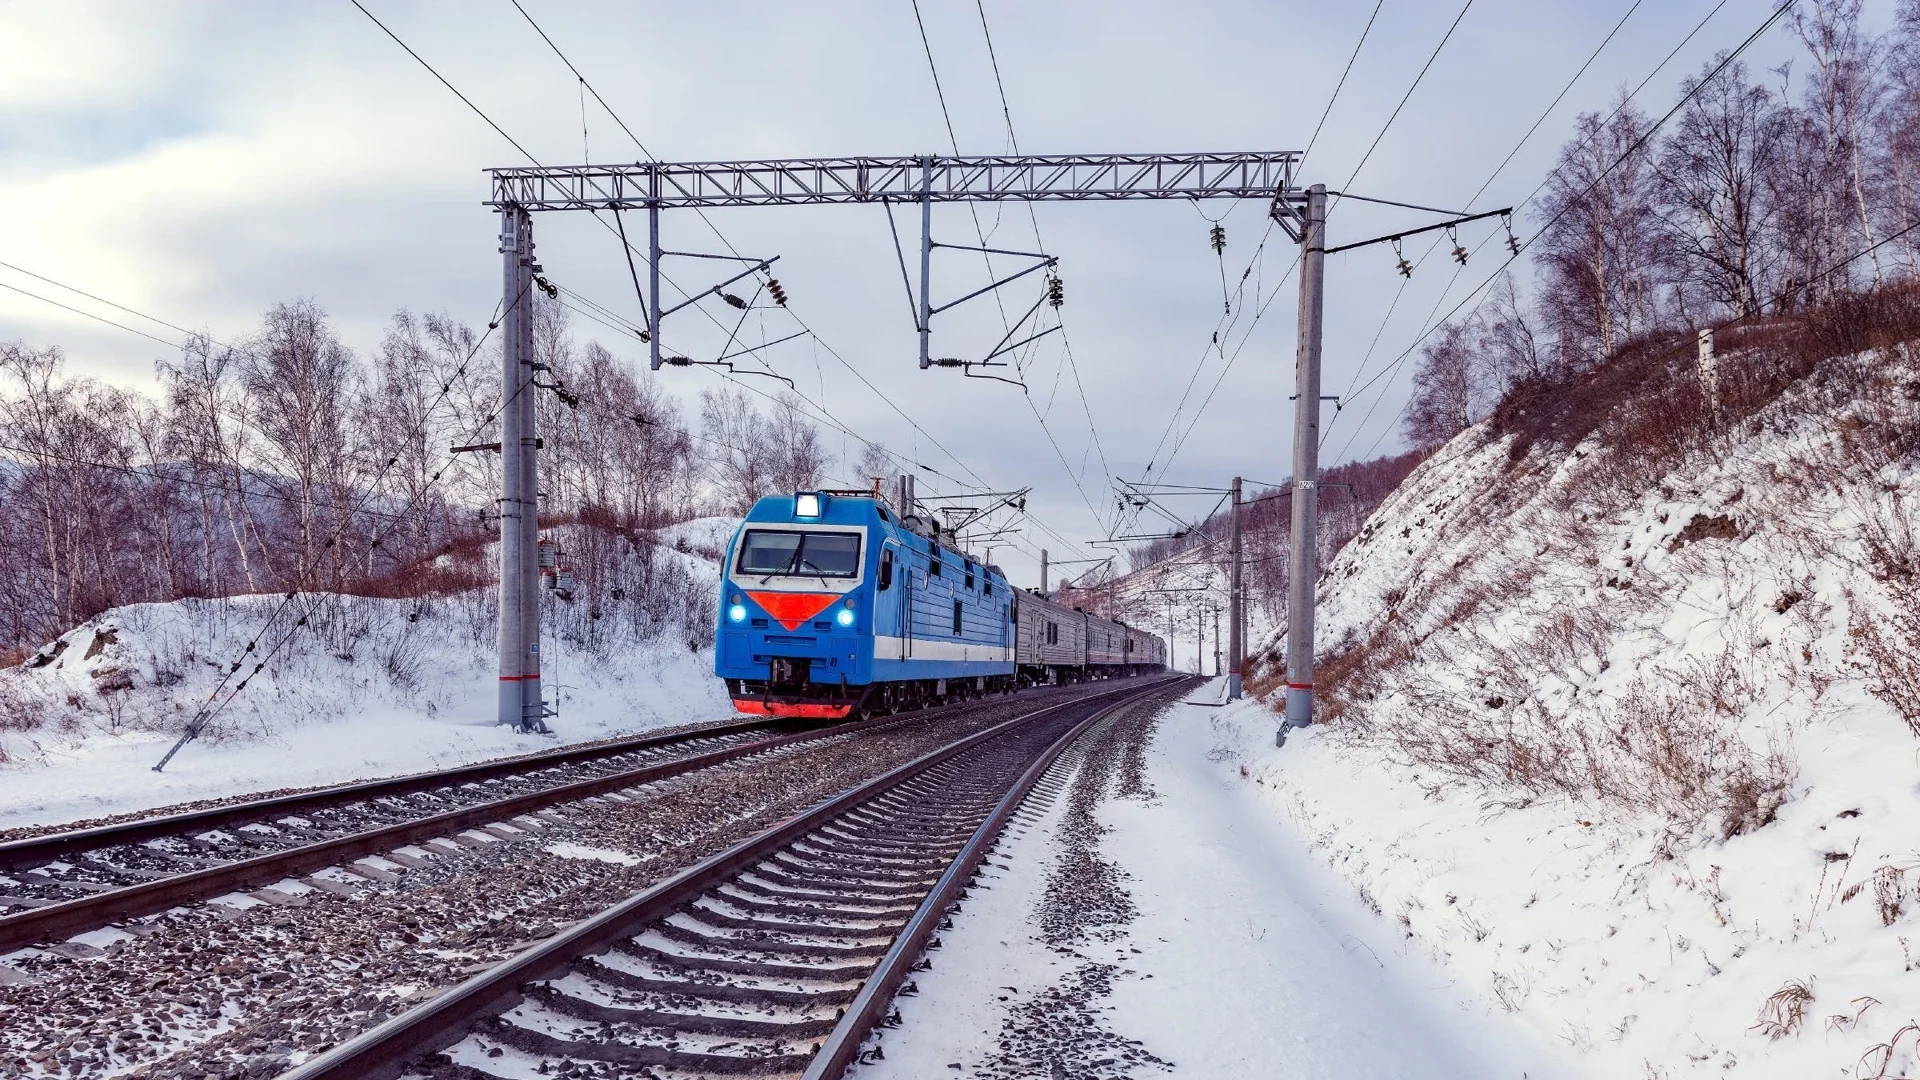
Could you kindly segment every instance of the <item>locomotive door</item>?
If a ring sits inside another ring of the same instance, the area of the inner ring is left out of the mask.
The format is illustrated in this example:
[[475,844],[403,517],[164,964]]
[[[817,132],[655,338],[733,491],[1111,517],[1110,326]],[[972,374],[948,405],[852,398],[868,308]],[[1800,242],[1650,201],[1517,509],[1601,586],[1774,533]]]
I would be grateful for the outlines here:
[[912,609],[911,594],[913,574],[911,560],[905,557],[905,549],[889,541],[883,549],[883,558],[888,560],[898,569],[893,578],[897,589],[899,634],[895,637],[896,643],[894,659],[904,660],[911,656],[912,622]]

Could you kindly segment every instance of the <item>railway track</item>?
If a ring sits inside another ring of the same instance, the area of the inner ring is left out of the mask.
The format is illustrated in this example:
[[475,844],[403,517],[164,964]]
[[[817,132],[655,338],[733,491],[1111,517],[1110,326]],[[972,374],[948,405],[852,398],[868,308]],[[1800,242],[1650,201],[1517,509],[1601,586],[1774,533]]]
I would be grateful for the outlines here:
[[1125,709],[1168,699],[1191,682],[1177,676],[1048,705],[962,738],[818,804],[566,930],[285,1074],[284,1080],[357,1080],[368,1077],[483,1078],[770,1075],[834,1078],[855,1058],[932,938],[1012,813],[1055,758],[1092,725]]
[[541,811],[567,802],[601,796],[743,758],[912,718],[905,714],[825,727],[800,727],[783,720],[736,721],[665,735],[644,736],[423,774],[359,783],[183,813],[0,843],[0,953],[150,915],[177,905],[334,867],[377,879],[379,871],[354,867],[354,860],[373,855],[391,858],[394,847],[475,830],[499,836],[543,828]]

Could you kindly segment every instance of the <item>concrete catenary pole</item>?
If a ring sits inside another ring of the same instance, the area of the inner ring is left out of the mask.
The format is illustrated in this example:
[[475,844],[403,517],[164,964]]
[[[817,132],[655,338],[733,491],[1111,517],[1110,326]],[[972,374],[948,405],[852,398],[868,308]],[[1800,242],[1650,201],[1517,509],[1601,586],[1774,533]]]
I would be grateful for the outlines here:
[[1285,727],[1306,727],[1313,721],[1314,605],[1317,574],[1317,493],[1323,311],[1326,186],[1317,184],[1309,189],[1302,245],[1296,369],[1296,414],[1293,455],[1292,508],[1285,713]]
[[1044,598],[1049,595],[1049,554],[1047,549],[1042,549],[1040,563],[1040,595]]
[[1244,656],[1243,603],[1242,597],[1243,582],[1242,528],[1242,478],[1234,477],[1231,485],[1230,550],[1231,564],[1229,586],[1228,700],[1238,700],[1242,695],[1242,676]]
[[1219,619],[1221,611],[1215,606],[1212,610],[1215,637],[1213,654],[1214,666],[1214,676],[1218,677],[1222,674],[1221,665],[1221,633]]
[[543,728],[539,643],[538,493],[533,372],[532,292],[535,259],[530,214],[516,206],[502,211],[500,251],[503,257],[503,310],[501,427],[502,491],[499,503],[500,521],[499,672],[498,723],[526,731]]

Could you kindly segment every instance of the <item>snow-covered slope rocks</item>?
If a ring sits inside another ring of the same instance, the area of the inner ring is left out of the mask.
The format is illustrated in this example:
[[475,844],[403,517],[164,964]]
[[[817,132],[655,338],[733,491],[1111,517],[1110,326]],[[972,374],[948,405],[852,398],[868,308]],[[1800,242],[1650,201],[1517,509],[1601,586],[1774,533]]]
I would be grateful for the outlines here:
[[1519,397],[1425,461],[1328,567],[1320,594],[1320,725],[1273,748],[1274,714],[1251,708],[1223,716],[1222,757],[1259,786],[1408,943],[1445,961],[1486,1007],[1510,1010],[1591,1055],[1597,1076],[1912,1076],[1920,1045],[1920,593],[1920,364],[1904,344],[1804,363],[1778,339],[1726,362],[1718,402],[1703,394],[1690,367],[1642,356],[1546,397]]

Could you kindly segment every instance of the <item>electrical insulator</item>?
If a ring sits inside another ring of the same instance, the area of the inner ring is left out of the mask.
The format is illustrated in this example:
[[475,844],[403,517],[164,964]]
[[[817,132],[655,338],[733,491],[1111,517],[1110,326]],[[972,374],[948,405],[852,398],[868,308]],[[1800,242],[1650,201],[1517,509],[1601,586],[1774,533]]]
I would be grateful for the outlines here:
[[768,290],[777,306],[785,307],[788,301],[785,291],[777,279],[768,279]]
[[1468,260],[1468,252],[1460,243],[1457,234],[1453,228],[1449,227],[1447,231],[1449,238],[1454,241],[1454,247],[1452,251],[1452,257],[1458,264],[1465,265]]
[[1396,269],[1405,278],[1411,278],[1412,266],[1405,257],[1398,240],[1393,240],[1394,251],[1398,260]]
[[1048,279],[1047,292],[1047,299],[1051,306],[1057,309],[1064,303],[1064,292],[1062,280],[1057,276],[1053,276]]
[[729,305],[742,310],[746,309],[748,305],[746,301],[736,295],[723,293],[721,298]]
[[1506,243],[1510,251],[1515,257],[1521,253],[1521,244],[1512,232],[1510,216],[1502,214],[1502,224],[1506,231]]
[[1226,242],[1225,228],[1217,224],[1212,227],[1210,234],[1211,245],[1217,253],[1223,253]]
[[558,292],[557,286],[552,285],[545,277],[536,276],[534,280],[536,285],[551,298],[557,298]]
[[670,366],[691,366],[693,362],[690,357],[682,356],[671,356],[663,359],[663,363]]
[[649,343],[651,339],[650,333],[643,329],[634,331],[639,339],[642,343]]

